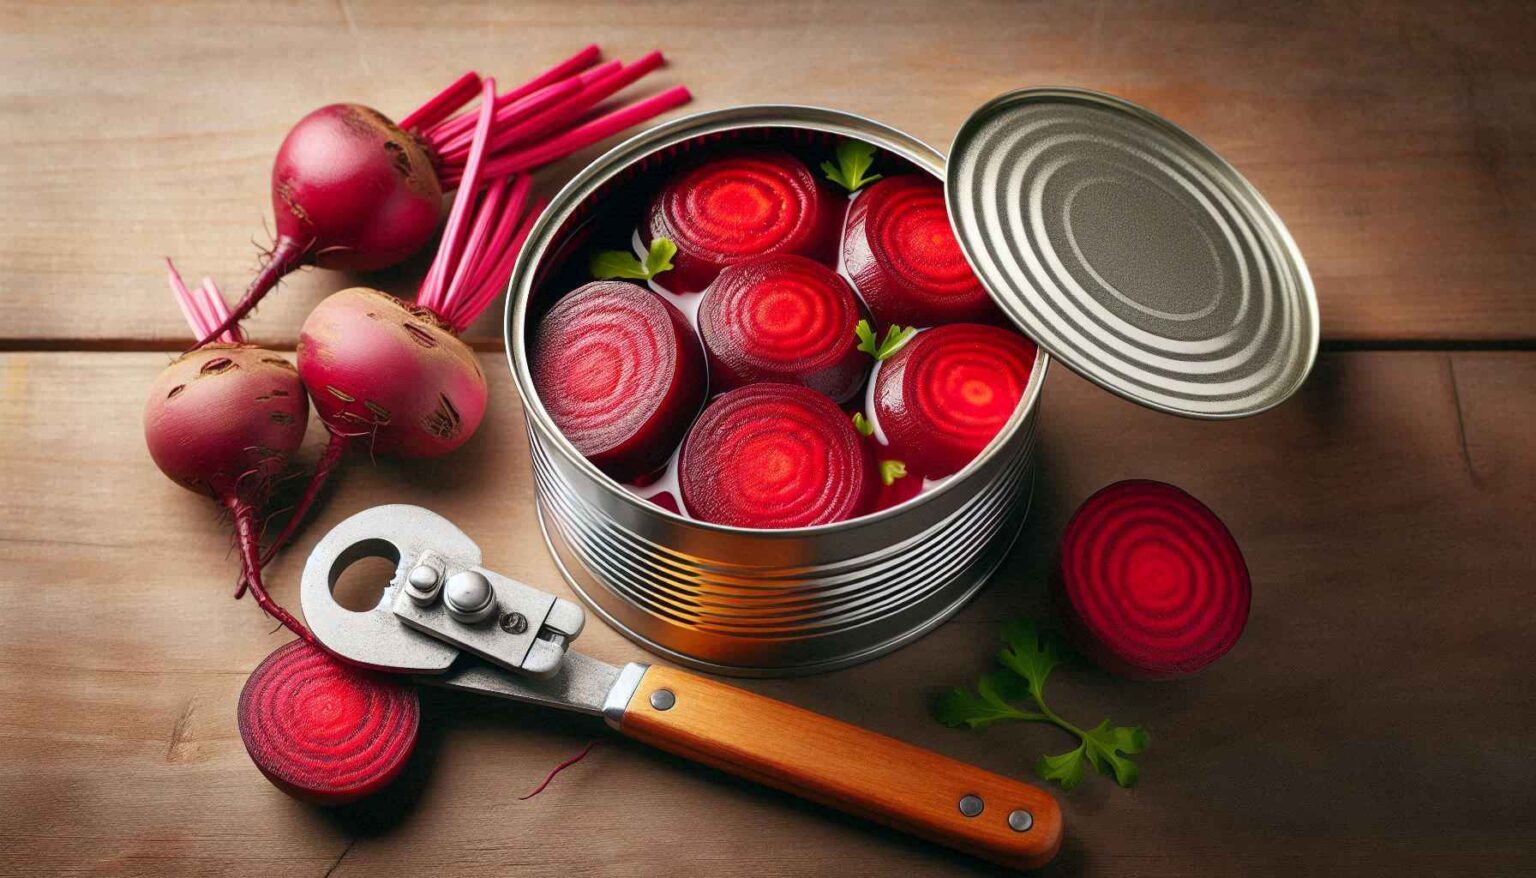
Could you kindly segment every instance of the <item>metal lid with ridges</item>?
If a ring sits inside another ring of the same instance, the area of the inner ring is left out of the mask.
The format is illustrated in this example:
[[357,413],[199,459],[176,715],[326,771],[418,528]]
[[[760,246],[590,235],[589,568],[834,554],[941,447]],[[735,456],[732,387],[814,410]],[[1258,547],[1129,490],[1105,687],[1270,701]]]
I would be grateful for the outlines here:
[[1247,180],[1209,148],[1173,124],[1123,99],[1084,90],[1053,88],[1012,91],[985,104],[960,128],[948,161],[946,195],[954,229],[973,268],[1011,318],[1049,352],[1075,371],[1118,395],[1159,410],[1199,418],[1234,418],[1258,413],[1284,401],[1302,384],[1316,356],[1319,321],[1315,294],[1303,259],[1280,219]]

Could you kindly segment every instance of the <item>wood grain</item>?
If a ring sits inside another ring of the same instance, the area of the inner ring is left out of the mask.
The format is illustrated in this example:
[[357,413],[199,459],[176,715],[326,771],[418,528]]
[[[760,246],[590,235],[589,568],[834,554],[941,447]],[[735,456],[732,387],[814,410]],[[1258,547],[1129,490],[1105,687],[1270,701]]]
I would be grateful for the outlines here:
[[[1529,808],[1536,770],[1527,739],[1531,716],[1531,534],[1536,533],[1536,353],[1409,353],[1325,354],[1308,386],[1286,406],[1248,421],[1210,425],[1156,415],[1110,397],[1060,369],[1046,386],[1037,505],[1008,567],[955,620],[895,655],[846,671],[801,680],[743,681],[746,688],[1017,779],[1030,780],[1035,759],[1070,746],[1056,730],[1032,725],[949,731],[927,717],[930,697],[987,669],[1002,620],[1046,611],[1042,587],[1052,541],[1076,504],[1101,485],[1122,477],[1162,478],[1183,485],[1224,517],[1245,550],[1256,583],[1252,622],[1235,650],[1200,678],[1166,685],[1121,682],[1079,666],[1052,675],[1050,701],[1069,720],[1142,722],[1153,734],[1137,790],[1125,792],[1096,777],[1060,799],[1068,834],[1050,875],[1531,875],[1536,863]],[[338,814],[314,811],[276,792],[247,760],[234,727],[234,704],[245,674],[282,640],[248,602],[231,602],[235,567],[213,506],[163,479],[148,460],[138,431],[143,392],[165,354],[67,352],[0,355],[0,817],[0,874],[587,875],[989,875],[987,865],[625,741],[586,719],[435,691],[423,694],[427,739],[392,798]],[[419,502],[448,516],[480,543],[491,568],[569,597],[538,537],[521,416],[499,355],[485,355],[494,404],[482,432],[453,457],[418,467],[350,460],[317,521],[270,573],[275,597],[294,607],[302,558],[325,528],[377,502]],[[606,661],[655,660],[597,622],[578,645]],[[604,743],[534,800],[515,798],[595,736]]]
[[[172,255],[189,275],[213,274],[231,291],[249,279],[270,220],[267,181],[272,155],[288,125],[320,103],[352,99],[400,115],[471,65],[512,82],[591,40],[624,58],[661,46],[673,62],[659,81],[692,85],[698,111],[754,101],[820,104],[864,113],[945,147],[969,111],[997,93],[1027,85],[1068,84],[1108,90],[1151,107],[1208,141],[1254,181],[1288,222],[1314,272],[1327,340],[1536,340],[1536,152],[1536,6],[1523,0],[1483,3],[1304,2],[1269,4],[1205,2],[759,2],[522,2],[511,4],[360,2],[274,4],[201,0],[164,5],[4,2],[0,4],[0,196],[9,222],[0,242],[0,285],[9,313],[0,340],[13,347],[173,347],[187,334],[167,293],[158,257]],[[326,271],[296,275],[250,324],[259,340],[291,344],[304,314],[326,293],[361,280]],[[392,292],[411,293],[426,264],[422,260],[366,281]],[[500,310],[495,308],[470,334],[482,347],[495,344]],[[540,186],[550,192],[595,149],[544,173]]]
[[[630,737],[688,759],[899,830],[1013,869],[1036,869],[1051,861],[1059,850],[1062,834],[1060,809],[1052,796],[1043,790],[813,712],[675,668],[654,667],[647,671],[623,716],[621,731]],[[1019,808],[1030,815],[1031,825],[1022,833],[1009,828],[1009,815]],[[966,797],[978,798],[981,811],[967,815],[957,805]],[[663,691],[671,700],[659,708],[651,699]]]

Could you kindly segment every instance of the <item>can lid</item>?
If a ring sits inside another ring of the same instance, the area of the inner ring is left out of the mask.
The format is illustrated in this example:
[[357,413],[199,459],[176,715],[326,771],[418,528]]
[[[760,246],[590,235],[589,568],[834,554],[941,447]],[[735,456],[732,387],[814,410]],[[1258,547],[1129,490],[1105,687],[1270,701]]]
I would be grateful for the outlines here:
[[965,122],[956,137],[947,166],[946,198],[954,230],[973,268],[1007,314],[1045,349],[1070,368],[1112,392],[1154,409],[1200,418],[1233,418],[1254,414],[1283,402],[1302,384],[1316,356],[1319,320],[1315,294],[1304,261],[1281,221],[1250,183],[1213,151],[1177,126],[1128,101],[1083,89],[1050,88],[1013,91],[986,103]]

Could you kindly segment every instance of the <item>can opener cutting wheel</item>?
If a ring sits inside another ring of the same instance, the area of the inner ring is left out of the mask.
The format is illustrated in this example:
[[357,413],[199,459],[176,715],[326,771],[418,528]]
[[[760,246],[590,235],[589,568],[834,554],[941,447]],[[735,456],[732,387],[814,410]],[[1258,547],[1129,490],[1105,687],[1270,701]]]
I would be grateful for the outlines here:
[[[621,734],[675,754],[1009,867],[1034,868],[1049,862],[1059,848],[1063,826],[1057,802],[1043,790],[834,719],[684,671],[630,662],[621,669],[568,649],[584,628],[583,607],[483,568],[479,547],[448,520],[422,507],[385,504],[343,520],[316,545],[304,568],[300,595],[306,620],[324,646],[343,659],[380,670],[414,675],[419,682],[601,716]],[[396,573],[375,609],[357,613],[338,605],[332,591],[345,568],[368,556],[397,559]]]

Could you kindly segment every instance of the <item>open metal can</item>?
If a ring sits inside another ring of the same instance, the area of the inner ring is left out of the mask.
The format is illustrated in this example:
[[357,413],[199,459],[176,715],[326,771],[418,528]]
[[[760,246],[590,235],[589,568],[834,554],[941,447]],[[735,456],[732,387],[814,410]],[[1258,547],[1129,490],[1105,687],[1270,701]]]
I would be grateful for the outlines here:
[[[1050,358],[1042,341],[1025,394],[1009,423],[982,453],[946,482],[898,506],[845,522],[794,529],[750,529],[715,525],[676,514],[628,491],[583,457],[552,421],[535,389],[530,366],[531,331],[552,300],[585,280],[562,276],[561,266],[615,215],[637,216],[648,181],[687,155],[744,142],[803,148],[844,138],[860,139],[942,181],[957,170],[937,150],[898,130],[844,111],[792,106],[748,106],[708,112],[672,121],[635,136],[591,163],[557,194],[531,232],[511,279],[507,318],[507,352],[524,403],[540,522],[550,551],[568,582],[603,619],[647,648],[682,664],[718,673],[761,676],[803,674],[839,668],[883,654],[919,637],[952,615],[984,584],[1012,547],[1029,510],[1041,393]],[[1001,306],[1032,337],[1037,336],[996,279],[978,271]],[[1315,327],[1316,311],[1303,265],[1300,270],[1301,317]],[[972,231],[955,222],[969,259],[977,266],[976,246],[963,240]],[[1279,312],[1295,316],[1294,304],[1285,301]],[[1185,339],[1188,325],[1170,333]]]

